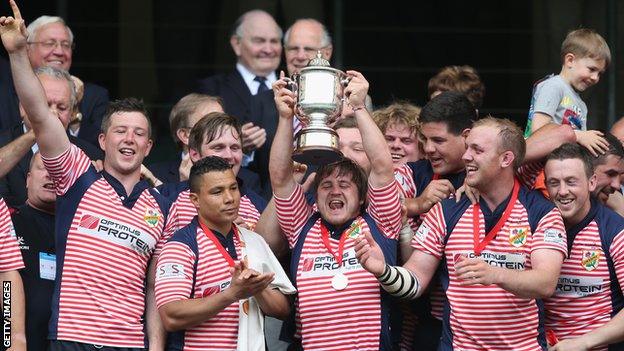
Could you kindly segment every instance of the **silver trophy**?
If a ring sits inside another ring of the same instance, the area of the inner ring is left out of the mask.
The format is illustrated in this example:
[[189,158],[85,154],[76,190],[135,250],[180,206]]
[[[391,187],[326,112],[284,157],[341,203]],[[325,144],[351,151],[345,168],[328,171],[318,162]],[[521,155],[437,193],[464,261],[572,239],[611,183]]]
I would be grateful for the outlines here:
[[315,57],[298,74],[294,74],[290,79],[289,85],[298,98],[295,107],[296,118],[300,120],[304,127],[295,136],[296,144],[292,159],[300,163],[318,165],[331,163],[342,159],[343,155],[338,148],[338,135],[329,125],[333,124],[342,111],[344,96],[343,92],[349,80],[344,72],[331,67],[328,61],[321,57],[320,50]]

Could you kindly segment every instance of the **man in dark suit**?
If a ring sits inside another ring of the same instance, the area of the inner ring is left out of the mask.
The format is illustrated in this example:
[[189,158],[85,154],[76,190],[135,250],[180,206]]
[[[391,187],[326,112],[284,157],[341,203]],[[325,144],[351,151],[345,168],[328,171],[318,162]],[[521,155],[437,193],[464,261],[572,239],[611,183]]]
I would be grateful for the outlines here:
[[264,91],[270,91],[271,85],[277,79],[275,71],[280,63],[282,48],[281,44],[282,32],[280,28],[272,17],[264,11],[258,10],[252,10],[242,15],[234,24],[234,29],[230,38],[230,43],[237,58],[237,63],[235,69],[229,73],[219,74],[204,79],[199,82],[198,92],[213,96],[218,96],[223,99],[225,112],[236,117],[244,123],[242,131],[244,143],[243,148],[246,155],[253,159],[252,152],[265,144],[266,136],[264,126],[253,123],[245,123],[249,110],[251,97]]
[[[28,55],[33,68],[48,66],[58,68],[69,71],[72,61],[72,56],[74,44],[71,30],[60,17],[46,16],[40,16],[27,27],[29,34],[28,43]],[[108,91],[104,88],[91,83],[85,83],[80,91],[82,98],[77,100],[79,107],[71,117],[71,124],[70,133],[96,146],[99,145],[97,139],[99,134],[102,117],[105,113],[109,98]],[[0,99],[0,125],[1,129],[11,128],[14,124],[21,123],[17,97],[8,65],[0,63],[0,91],[3,95]],[[82,85],[81,81],[77,79],[77,84]]]
[[[34,153],[38,150],[28,117],[20,106],[18,109],[21,115],[20,122],[15,124],[10,128],[0,132],[0,158],[2,162],[0,169],[0,175],[4,176],[0,179],[0,194],[5,200],[9,207],[16,207],[24,204],[27,197],[26,182],[30,161]],[[66,71],[51,67],[41,67],[35,71],[44,89],[50,108],[56,112],[66,129],[74,110],[73,108],[76,97],[72,78]],[[81,139],[70,135],[70,141],[82,149],[92,160],[103,159],[103,152],[93,145]]]
[[[288,29],[284,37],[284,49],[288,73],[291,76],[307,65],[310,59],[316,56],[317,52],[320,50],[323,58],[330,60],[332,53],[331,37],[323,24],[313,19],[299,19]],[[250,113],[243,119],[243,123],[252,123],[263,127],[266,131],[267,142],[255,152],[254,161],[247,167],[258,174],[263,182],[265,193],[271,194],[268,168],[269,154],[270,149],[277,125],[278,117],[272,90],[257,94],[251,98]],[[299,122],[295,119],[295,132],[300,129]]]
[[[182,181],[188,180],[190,169],[192,165],[189,155],[189,138],[190,132],[193,127],[198,121],[211,112],[224,112],[223,107],[223,102],[221,98],[202,94],[192,93],[185,96],[175,104],[170,113],[169,120],[171,133],[174,140],[180,149],[180,154],[173,160],[165,161],[152,164],[148,166],[149,169],[155,177],[163,183],[176,183]],[[242,180],[246,186],[260,194],[262,190],[260,181],[258,175],[253,172],[246,169],[241,169],[237,176]]]

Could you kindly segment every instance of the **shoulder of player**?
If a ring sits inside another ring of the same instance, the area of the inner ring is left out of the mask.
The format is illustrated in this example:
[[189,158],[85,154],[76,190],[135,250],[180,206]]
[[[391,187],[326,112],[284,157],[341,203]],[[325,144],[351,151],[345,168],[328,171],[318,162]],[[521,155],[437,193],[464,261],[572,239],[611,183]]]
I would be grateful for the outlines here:
[[611,209],[601,203],[597,203],[598,208],[594,219],[598,225],[600,232],[607,237],[614,237],[624,235],[624,217],[623,217]]

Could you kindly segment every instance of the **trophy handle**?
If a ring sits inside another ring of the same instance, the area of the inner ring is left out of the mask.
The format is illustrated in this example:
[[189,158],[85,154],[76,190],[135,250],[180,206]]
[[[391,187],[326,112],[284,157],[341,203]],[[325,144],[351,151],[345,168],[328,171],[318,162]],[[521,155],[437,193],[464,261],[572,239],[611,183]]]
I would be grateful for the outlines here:
[[349,83],[351,81],[352,77],[348,76],[344,78],[343,77],[340,81],[340,84],[344,87],[346,87]]
[[285,77],[284,78],[284,79],[287,83],[287,88],[297,95],[298,93],[298,86],[297,82],[299,78],[299,74],[293,74],[291,78]]

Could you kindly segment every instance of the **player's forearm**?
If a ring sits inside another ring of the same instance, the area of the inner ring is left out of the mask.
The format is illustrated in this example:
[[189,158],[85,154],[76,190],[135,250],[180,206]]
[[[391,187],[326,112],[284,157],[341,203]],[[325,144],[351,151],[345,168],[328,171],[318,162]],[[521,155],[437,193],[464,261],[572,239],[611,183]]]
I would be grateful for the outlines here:
[[277,289],[273,289],[269,287],[254,296],[263,313],[268,316],[284,320],[289,316],[290,312],[290,306],[288,298]]
[[9,271],[0,273],[0,279],[3,283],[3,290],[5,287],[3,282],[10,282],[11,311],[11,343],[12,347],[11,350],[26,350],[25,321],[25,301],[23,284],[20,275],[16,270]]
[[534,132],[526,141],[526,154],[524,159],[524,163],[533,162],[541,160],[544,158],[556,148],[565,143],[572,143],[576,142],[576,137],[574,132],[569,125],[557,125],[553,123],[548,123]]
[[407,217],[415,217],[427,212],[431,207],[427,208],[424,202],[427,200],[422,196],[414,198],[406,198],[404,203],[405,203],[407,210]]
[[172,332],[187,329],[198,325],[215,316],[233,303],[239,300],[230,295],[229,288],[217,294],[202,298],[186,299],[170,302],[160,307],[159,312],[164,326],[167,331]]
[[365,109],[359,109],[354,113],[357,120],[358,128],[362,137],[362,144],[371,165],[371,174],[377,181],[373,186],[378,187],[387,185],[394,177],[392,158],[386,141],[383,134],[373,120],[369,112]]
[[0,149],[0,177],[3,177],[10,172],[31,149],[35,142],[35,137],[33,132],[29,131],[1,148]]
[[33,127],[46,119],[50,113],[45,93],[41,84],[34,72],[27,55],[26,48],[9,54],[11,66],[11,70],[15,87],[20,103],[29,117],[30,122]]
[[278,221],[276,219],[277,217],[274,199],[271,199],[265,209],[262,213],[255,227],[255,231],[263,237],[275,255],[279,258],[285,254],[287,249],[287,242]]
[[274,193],[279,197],[286,197],[290,195],[294,189],[295,183],[293,176],[292,151],[293,149],[293,138],[292,119],[279,118],[277,128],[270,151],[269,169],[271,182]]
[[608,322],[604,325],[592,331],[581,336],[580,338],[585,345],[590,349],[624,341],[624,310],[621,310]]
[[157,310],[155,298],[154,289],[156,259],[155,256],[152,260],[148,269],[145,309],[147,333],[149,346],[149,351],[161,351],[165,349],[166,343],[166,332]]
[[553,276],[552,272],[536,269],[531,269],[523,271],[498,267],[493,267],[496,271],[494,283],[498,285],[502,288],[515,295],[523,298],[538,299],[550,297],[554,292],[556,287],[558,275]]

